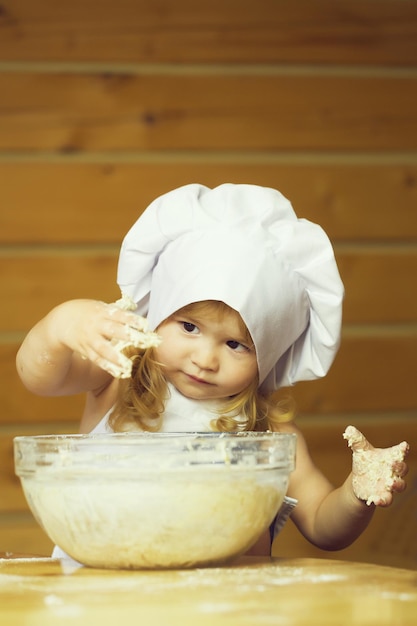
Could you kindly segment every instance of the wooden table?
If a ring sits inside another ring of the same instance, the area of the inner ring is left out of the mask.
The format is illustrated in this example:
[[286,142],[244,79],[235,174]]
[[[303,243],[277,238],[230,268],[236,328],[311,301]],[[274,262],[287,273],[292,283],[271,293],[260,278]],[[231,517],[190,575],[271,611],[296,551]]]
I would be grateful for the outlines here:
[[20,557],[0,559],[0,624],[6,626],[108,626],[239,626],[288,625],[352,626],[361,625],[414,626],[417,622],[417,571],[332,560],[308,559],[274,559],[246,557],[229,566],[218,568],[168,571],[114,571],[75,567],[58,560]]

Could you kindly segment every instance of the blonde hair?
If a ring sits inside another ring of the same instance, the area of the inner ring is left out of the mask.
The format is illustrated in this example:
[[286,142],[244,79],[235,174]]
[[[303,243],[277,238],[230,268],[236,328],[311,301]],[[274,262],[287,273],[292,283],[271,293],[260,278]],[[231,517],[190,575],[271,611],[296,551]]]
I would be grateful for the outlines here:
[[[153,432],[159,431],[162,425],[167,389],[167,383],[162,366],[156,359],[154,350],[151,348],[145,351],[131,349],[125,352],[133,361],[131,378],[120,380],[118,396],[109,420],[109,424],[115,432],[137,429]],[[217,418],[212,420],[211,427],[213,431],[221,432],[277,430],[280,423],[294,419],[294,404],[290,397],[277,402],[264,396],[258,390],[258,377],[256,376],[249,386],[238,394],[225,400]],[[192,315],[197,321],[201,318],[221,321],[225,315],[235,315],[242,336],[249,345],[254,344],[247,328],[239,314],[223,302],[208,300],[187,305],[174,314]]]

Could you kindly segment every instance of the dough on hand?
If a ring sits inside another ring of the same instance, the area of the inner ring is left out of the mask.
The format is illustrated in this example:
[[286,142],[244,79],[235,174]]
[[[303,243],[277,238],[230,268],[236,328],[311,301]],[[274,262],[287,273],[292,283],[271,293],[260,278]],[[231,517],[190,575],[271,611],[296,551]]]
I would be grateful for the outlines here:
[[[161,339],[157,333],[147,330],[147,321],[143,317],[143,331],[127,326],[129,336],[129,340],[118,340],[111,343],[119,353],[119,366],[112,364],[108,367],[108,371],[116,378],[130,378],[132,370],[132,360],[124,354],[124,350],[129,347],[146,349],[160,345]],[[113,304],[122,310],[133,311],[136,309],[136,303],[126,294],[122,292],[122,297]]]
[[352,482],[355,495],[369,505],[373,504],[380,505],[386,504],[386,498],[387,492],[392,492],[396,482],[403,477],[398,470],[407,455],[409,447],[406,441],[386,449],[372,447],[362,433],[353,426],[348,426],[343,435],[353,453],[353,475]]

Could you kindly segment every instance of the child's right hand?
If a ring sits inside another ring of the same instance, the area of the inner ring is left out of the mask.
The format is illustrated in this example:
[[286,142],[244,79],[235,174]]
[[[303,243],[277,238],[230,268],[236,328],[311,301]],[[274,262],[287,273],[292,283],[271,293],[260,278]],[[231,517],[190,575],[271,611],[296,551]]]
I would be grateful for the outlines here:
[[25,387],[35,394],[47,396],[68,395],[101,389],[109,383],[109,375],[114,377],[129,376],[132,363],[121,351],[128,345],[144,348],[160,340],[155,333],[146,333],[147,320],[127,310],[122,310],[123,302],[111,304],[89,299],[78,299],[64,302],[53,309],[30,330],[21,345],[16,356],[17,371]]
[[142,348],[158,344],[157,334],[147,332],[147,320],[129,311],[123,310],[116,303],[108,304],[100,301],[86,300],[72,300],[59,305],[52,313],[54,320],[50,330],[55,333],[60,342],[84,359],[92,362],[115,377],[126,377],[130,375],[131,367],[131,361],[120,351],[129,345]]

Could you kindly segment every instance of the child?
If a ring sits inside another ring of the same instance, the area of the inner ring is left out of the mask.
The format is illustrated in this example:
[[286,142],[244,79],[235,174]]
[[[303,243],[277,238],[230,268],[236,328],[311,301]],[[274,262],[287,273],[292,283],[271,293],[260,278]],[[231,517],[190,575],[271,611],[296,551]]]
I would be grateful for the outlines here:
[[[341,487],[334,488],[313,464],[303,436],[292,421],[292,411],[275,405],[270,397],[274,390],[326,375],[339,348],[343,290],[330,241],[319,226],[297,218],[289,202],[276,190],[249,185],[224,184],[212,190],[193,183],[164,195],[153,202],[128,232],[120,252],[118,280],[124,298],[114,305],[90,300],[73,300],[57,306],[29,332],[17,355],[17,368],[26,387],[40,395],[62,395],[84,392],[88,395],[79,431],[86,433],[128,430],[173,431],[203,431],[270,430],[298,433],[296,470],[290,476],[287,505],[298,503],[291,516],[302,534],[315,545],[328,550],[342,549],[355,540],[368,525],[376,505],[388,506],[394,493],[404,490],[406,442],[387,450],[375,449],[353,427],[345,433],[354,454],[353,470]],[[269,554],[270,540],[267,532],[252,550],[252,554]],[[129,344],[137,347],[128,349],[129,361],[119,350]],[[146,334],[146,322],[157,334]],[[133,302],[135,313],[124,310]]]

